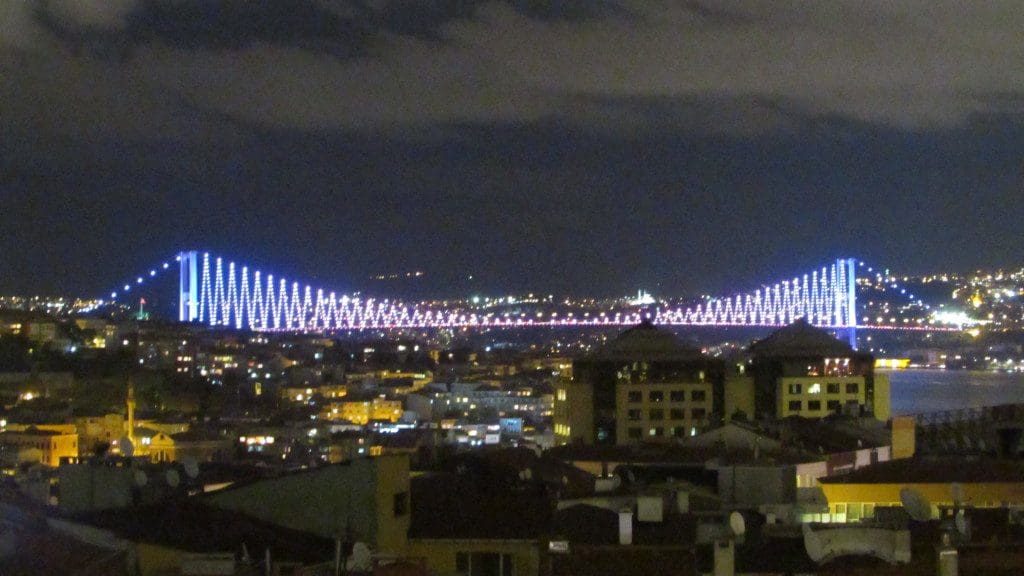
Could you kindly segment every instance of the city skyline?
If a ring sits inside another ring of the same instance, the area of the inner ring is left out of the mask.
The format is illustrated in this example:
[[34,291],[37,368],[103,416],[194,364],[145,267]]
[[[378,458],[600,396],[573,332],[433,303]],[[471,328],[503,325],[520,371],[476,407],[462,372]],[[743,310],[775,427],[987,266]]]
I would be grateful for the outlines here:
[[[420,269],[425,293],[530,291],[570,294],[626,294],[640,288],[671,293],[725,292],[746,289],[751,279],[783,277],[841,254],[907,273],[1013,266],[1021,257],[1021,151],[1024,143],[1014,69],[991,74],[985,58],[1012,56],[1014,44],[977,41],[1019,18],[1006,8],[935,6],[916,19],[912,4],[889,8],[840,2],[821,7],[779,5],[771,10],[743,3],[563,3],[545,11],[525,2],[466,3],[359,11],[349,2],[212,6],[127,2],[5,2],[0,37],[0,69],[3,73],[0,157],[0,293],[102,294],[118,279],[182,247],[202,246],[262,263],[289,262],[282,274],[346,290],[373,290],[370,277]],[[876,46],[852,41],[865,36],[879,39]]]

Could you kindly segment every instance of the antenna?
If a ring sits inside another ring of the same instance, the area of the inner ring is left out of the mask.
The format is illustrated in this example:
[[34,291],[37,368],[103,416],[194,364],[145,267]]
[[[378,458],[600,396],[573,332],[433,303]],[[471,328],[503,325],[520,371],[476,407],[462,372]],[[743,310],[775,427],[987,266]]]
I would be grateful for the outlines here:
[[963,489],[962,485],[958,482],[951,483],[951,491],[953,502],[955,507],[959,507],[962,505],[963,497]]
[[746,530],[745,520],[742,514],[737,511],[733,511],[729,517],[729,526],[734,536],[741,536],[745,534]]
[[180,483],[181,478],[177,470],[173,469],[168,469],[165,474],[165,478],[168,485],[173,488],[177,487]]
[[919,492],[911,488],[905,487],[900,490],[900,500],[904,508],[913,520],[923,522],[931,519],[931,505],[928,499]]
[[181,460],[186,476],[191,479],[197,478],[200,472],[198,464],[194,457],[190,456],[187,456]]
[[140,488],[146,486],[148,482],[148,478],[146,474],[143,470],[135,470],[133,474],[133,479],[135,484]]

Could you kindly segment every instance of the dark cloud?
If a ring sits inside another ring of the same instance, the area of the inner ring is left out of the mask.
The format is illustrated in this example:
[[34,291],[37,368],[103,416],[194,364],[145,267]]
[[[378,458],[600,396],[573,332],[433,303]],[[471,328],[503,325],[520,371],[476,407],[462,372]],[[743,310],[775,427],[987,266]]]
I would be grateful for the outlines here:
[[[31,82],[35,67],[48,66],[66,100],[74,102],[94,90],[88,80],[102,74],[106,82],[131,84],[122,104],[140,109],[171,107],[179,100],[261,126],[307,129],[379,129],[397,126],[558,118],[588,126],[633,115],[642,122],[650,113],[633,105],[638,101],[678,102],[781,102],[815,116],[839,115],[871,123],[937,130],[956,125],[1024,85],[1024,43],[1019,40],[1024,14],[1011,3],[904,2],[896,4],[712,1],[699,2],[495,1],[450,0],[416,1],[299,0],[255,2],[200,0],[1,0],[7,24],[0,26],[0,41],[32,55],[4,70],[10,83]],[[715,127],[722,132],[751,130],[742,114]],[[581,97],[624,103],[621,109],[587,106]],[[83,79],[66,69],[93,68]],[[166,92],[178,96],[169,103],[159,101]]]
[[[289,269],[283,272],[353,289],[373,273],[429,267],[432,291],[532,288],[580,293],[626,291],[641,285],[672,291],[743,288],[743,283],[798,272],[845,253],[915,270],[1003,263],[1020,258],[1022,114],[1024,110],[1024,11],[1011,1],[971,4],[917,0],[895,3],[712,0],[698,1],[269,0],[262,2],[179,0],[0,0],[0,274],[0,289],[100,290],[111,280],[194,244]],[[473,270],[476,286],[460,279]]]

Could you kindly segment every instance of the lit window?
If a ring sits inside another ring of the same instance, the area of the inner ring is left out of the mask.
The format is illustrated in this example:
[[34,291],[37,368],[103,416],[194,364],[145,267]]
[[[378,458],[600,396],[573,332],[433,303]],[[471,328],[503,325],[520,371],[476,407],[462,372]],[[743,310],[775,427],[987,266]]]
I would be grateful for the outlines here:
[[819,383],[814,383],[809,386],[808,391],[809,394],[820,394],[821,392],[821,384]]

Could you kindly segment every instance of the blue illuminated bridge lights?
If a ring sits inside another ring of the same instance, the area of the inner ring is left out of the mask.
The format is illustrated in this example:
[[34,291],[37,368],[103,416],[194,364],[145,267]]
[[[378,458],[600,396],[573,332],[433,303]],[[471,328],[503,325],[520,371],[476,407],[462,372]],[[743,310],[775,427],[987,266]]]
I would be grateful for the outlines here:
[[[112,304],[116,302],[120,296],[124,295],[132,290],[133,284],[129,282],[123,285],[121,292],[115,291],[110,292],[110,299],[108,303]],[[154,279],[158,277],[161,272],[166,271],[170,269],[170,262],[163,262],[159,267],[148,270],[148,279]],[[147,276],[139,276],[134,279],[134,285],[139,288],[147,282]]]
[[[908,289],[898,282],[893,280],[891,276],[884,275],[880,272],[876,271],[873,267],[868,266],[862,261],[858,261],[858,267],[865,269],[868,274],[874,279],[874,287],[883,292],[890,292],[898,293],[905,298],[909,304],[919,306],[926,311],[932,310],[932,306],[926,303],[921,299],[917,297]],[[890,326],[878,325],[872,327],[883,328],[887,328]],[[862,317],[863,322],[869,321],[868,317]],[[930,326],[926,329],[938,329],[933,326]]]
[[[822,328],[851,329],[861,327],[895,329],[942,329],[931,326],[879,326],[857,325],[856,276],[858,267],[873,274],[875,270],[859,260],[841,258],[807,274],[732,296],[710,298],[694,306],[676,307],[638,308],[634,311],[598,312],[580,315],[537,314],[533,316],[486,313],[464,308],[415,305],[386,299],[361,298],[355,295],[344,295],[281,278],[203,252],[180,252],[175,258],[179,271],[179,321],[234,328],[267,331],[315,331],[416,328],[567,326],[601,326],[632,325],[646,319],[658,324],[682,326],[731,326],[774,327],[787,325],[800,318]],[[172,268],[169,261],[124,284],[122,292],[111,292],[112,302]],[[912,301],[916,298],[901,288],[884,285],[883,289],[899,290]],[[874,277],[881,286],[881,274]]]

